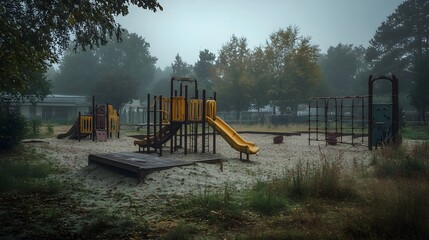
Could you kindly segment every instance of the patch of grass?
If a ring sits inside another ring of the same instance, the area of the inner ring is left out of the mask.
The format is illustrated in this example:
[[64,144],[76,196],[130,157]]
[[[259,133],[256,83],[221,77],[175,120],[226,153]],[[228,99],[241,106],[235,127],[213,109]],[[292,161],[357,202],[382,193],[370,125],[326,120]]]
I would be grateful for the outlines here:
[[284,209],[287,205],[288,201],[287,196],[284,191],[283,185],[284,181],[280,180],[274,180],[271,182],[258,182],[247,194],[247,203],[250,208],[255,211],[262,214],[267,215],[272,215],[279,212]]
[[411,151],[407,151],[403,146],[390,147],[386,147],[380,150],[377,155],[373,156],[373,164],[375,171],[376,177],[398,177],[415,178],[424,177],[429,178],[429,143],[427,142],[425,143],[417,144],[412,147]]
[[193,224],[180,224],[174,228],[167,233],[162,239],[167,240],[185,240],[192,239],[195,234],[198,233],[198,228]]
[[38,153],[30,148],[23,146],[11,152],[0,154],[0,219],[2,230],[0,234],[0,239],[130,239],[145,239],[149,231],[147,222],[143,219],[135,220],[110,213],[109,209],[97,207],[87,209],[88,206],[82,206],[81,199],[77,199],[76,191],[83,191],[76,184],[60,181],[50,176],[60,172],[52,166],[45,155]]
[[244,216],[242,215],[243,204],[236,199],[237,195],[233,195],[232,190],[226,185],[222,191],[206,192],[206,190],[203,194],[190,196],[183,200],[178,206],[177,211],[187,216],[214,223],[220,223],[224,227],[231,226],[238,222],[242,220]]
[[106,210],[93,210],[82,219],[80,219],[82,226],[76,234],[76,237],[84,239],[125,239],[142,238],[146,235],[149,230],[147,223],[145,221],[141,222],[136,222],[132,220],[124,219],[108,213]]
[[404,138],[416,140],[429,140],[429,126],[411,126],[404,128],[402,132],[402,137]]
[[335,156],[334,159],[328,159],[328,157],[320,151],[321,158],[319,163],[312,164],[306,163],[305,165],[301,162],[297,164],[295,168],[289,171],[289,177],[288,181],[290,182],[288,189],[289,195],[292,198],[301,200],[303,199],[316,198],[320,198],[336,200],[340,200],[357,197],[352,181],[348,180],[342,169],[341,163],[342,159],[342,155]]
[[38,192],[53,193],[58,192],[61,187],[60,182],[54,179],[49,178],[48,176],[56,172],[54,166],[43,159],[46,157],[41,154],[37,153],[33,150],[26,150],[22,148],[18,154],[3,154],[3,158],[0,162],[0,192],[16,191],[19,192]]
[[405,179],[399,180],[383,179],[372,183],[366,196],[367,201],[366,206],[363,206],[360,213],[349,216],[345,229],[353,238],[364,239],[426,239],[429,235],[429,186],[426,181]]

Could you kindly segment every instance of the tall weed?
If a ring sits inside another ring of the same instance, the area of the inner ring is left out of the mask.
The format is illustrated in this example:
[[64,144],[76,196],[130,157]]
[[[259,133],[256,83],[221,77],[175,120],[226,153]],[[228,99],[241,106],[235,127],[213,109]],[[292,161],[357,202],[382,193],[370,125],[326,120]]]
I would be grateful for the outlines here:
[[415,178],[422,177],[429,178],[429,143],[426,143],[415,144],[409,152],[405,147],[401,146],[397,147],[387,147],[380,150],[377,155],[374,156],[373,162],[375,173],[377,177],[386,177]]
[[320,162],[312,164],[306,162],[305,166],[301,161],[297,164],[295,168],[289,171],[289,180],[290,184],[289,189],[289,196],[296,199],[321,198],[339,200],[356,196],[352,181],[348,181],[342,167],[342,155],[341,153],[336,156],[328,156],[319,149],[320,155]]
[[375,182],[369,186],[369,191],[366,197],[367,201],[367,205],[361,213],[350,217],[345,231],[349,231],[354,238],[365,239],[426,239],[429,235],[429,187],[427,182],[411,179],[402,179],[397,180],[387,179],[382,179]]

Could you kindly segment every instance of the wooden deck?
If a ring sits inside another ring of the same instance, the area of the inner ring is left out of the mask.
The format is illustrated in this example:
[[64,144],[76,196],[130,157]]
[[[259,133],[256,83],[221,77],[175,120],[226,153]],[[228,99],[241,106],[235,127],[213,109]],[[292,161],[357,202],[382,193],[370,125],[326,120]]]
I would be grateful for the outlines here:
[[191,160],[179,160],[166,157],[160,157],[157,155],[145,154],[133,152],[122,152],[119,153],[92,154],[88,156],[88,163],[97,163],[124,170],[133,174],[138,177],[139,181],[144,181],[144,178],[149,174],[153,172],[174,167],[193,165],[197,162],[216,163],[221,161],[221,159],[213,159]]

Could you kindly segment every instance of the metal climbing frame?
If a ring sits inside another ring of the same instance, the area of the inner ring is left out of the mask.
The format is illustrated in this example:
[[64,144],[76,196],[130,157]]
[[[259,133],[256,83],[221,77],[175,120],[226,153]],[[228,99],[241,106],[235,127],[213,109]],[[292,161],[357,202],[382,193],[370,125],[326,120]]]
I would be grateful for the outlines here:
[[364,145],[368,130],[368,118],[366,114],[368,107],[368,96],[348,96],[344,97],[315,97],[310,99],[308,105],[308,144],[312,141],[325,141],[325,144],[332,143],[334,144],[339,143],[355,145]]

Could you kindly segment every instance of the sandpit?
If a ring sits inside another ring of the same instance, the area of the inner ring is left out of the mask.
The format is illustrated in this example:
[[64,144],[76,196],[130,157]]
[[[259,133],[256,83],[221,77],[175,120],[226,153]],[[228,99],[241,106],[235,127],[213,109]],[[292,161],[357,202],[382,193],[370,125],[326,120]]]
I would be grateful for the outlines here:
[[204,159],[218,157],[223,159],[223,172],[219,164],[196,163],[195,165],[179,167],[154,172],[148,175],[143,182],[135,178],[95,164],[88,165],[88,155],[97,153],[130,152],[139,150],[133,143],[134,139],[129,137],[113,138],[105,142],[94,142],[88,139],[80,141],[65,139],[47,138],[45,143],[35,144],[39,151],[45,152],[56,166],[69,171],[62,177],[66,180],[74,181],[83,184],[83,188],[99,192],[108,193],[113,191],[122,193],[140,199],[150,198],[154,196],[158,198],[173,195],[198,194],[207,191],[222,190],[227,186],[236,192],[249,187],[260,181],[265,181],[283,176],[299,162],[306,163],[319,163],[323,157],[329,160],[340,160],[345,170],[350,169],[353,164],[366,164],[370,161],[371,153],[366,147],[341,144],[325,146],[325,142],[312,141],[309,146],[308,141],[308,134],[303,134],[299,136],[286,136],[282,144],[273,144],[273,135],[265,134],[242,134],[243,138],[256,144],[260,149],[258,154],[250,156],[250,161],[239,161],[239,153],[230,147],[221,137],[217,138],[216,154],[208,153],[189,154],[177,153],[171,155],[166,152],[165,156],[177,159]]

